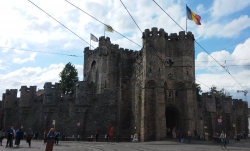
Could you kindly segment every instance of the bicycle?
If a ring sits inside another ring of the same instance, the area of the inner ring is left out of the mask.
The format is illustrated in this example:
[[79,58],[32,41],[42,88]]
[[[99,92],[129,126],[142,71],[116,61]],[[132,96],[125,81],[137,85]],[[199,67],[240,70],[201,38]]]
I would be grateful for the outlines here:
[[221,138],[221,146],[222,150],[224,146],[225,149],[227,149],[226,146],[227,143],[229,143],[229,140],[226,138]]

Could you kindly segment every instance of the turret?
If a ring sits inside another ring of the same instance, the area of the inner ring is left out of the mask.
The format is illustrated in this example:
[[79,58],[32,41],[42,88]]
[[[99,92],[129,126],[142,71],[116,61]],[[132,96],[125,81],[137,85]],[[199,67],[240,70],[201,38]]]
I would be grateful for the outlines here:
[[4,107],[5,108],[14,108],[17,104],[17,89],[6,89],[6,93],[3,95]]
[[35,98],[36,100],[36,88],[38,87],[34,86],[30,86],[30,88],[29,88],[26,86],[21,86],[20,92],[21,90],[20,99],[19,107],[31,107],[34,100]]
[[57,99],[61,97],[61,84],[59,83],[55,83],[55,85],[54,85],[50,82],[46,82],[44,85],[43,103],[45,106],[45,104],[48,105],[56,105],[57,101]]

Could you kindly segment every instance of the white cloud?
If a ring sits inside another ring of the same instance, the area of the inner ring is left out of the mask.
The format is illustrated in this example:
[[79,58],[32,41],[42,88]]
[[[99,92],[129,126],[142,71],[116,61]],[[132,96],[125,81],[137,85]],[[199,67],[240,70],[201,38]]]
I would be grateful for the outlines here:
[[29,58],[22,59],[20,58],[15,58],[11,61],[14,63],[20,64],[30,61],[34,61],[35,59],[36,54],[37,56],[37,52],[30,54]]
[[[236,95],[238,89],[239,90],[244,90],[242,89],[249,90],[250,88],[250,81],[244,79],[248,79],[249,75],[250,77],[250,72],[248,71],[244,71],[237,73],[233,73],[231,77],[229,74],[228,73],[220,74],[213,73],[209,74],[200,74],[196,76],[197,81],[198,79],[197,83],[199,83],[203,92],[209,92],[209,87],[210,89],[212,85],[214,85],[218,87],[218,89],[222,89],[223,88],[232,95]],[[238,80],[236,82],[232,77],[233,76],[236,79]],[[245,99],[244,98],[243,94],[240,98],[243,99]],[[239,82],[241,85],[241,86],[237,83]],[[241,87],[242,85],[243,87],[243,88]],[[234,96],[233,98],[235,98]]]
[[2,64],[2,62],[4,61],[0,60],[0,69],[4,69],[4,68]]
[[[225,70],[219,65],[220,64],[225,66],[227,66],[228,65],[230,69],[237,71],[238,71],[239,67],[241,69],[250,69],[250,67],[249,66],[245,67],[244,65],[249,65],[250,63],[250,58],[249,60],[250,52],[249,50],[250,46],[250,38],[249,38],[242,44],[240,44],[236,46],[235,50],[234,50],[231,55],[228,51],[224,50],[212,52],[209,56],[207,53],[203,52],[202,52],[197,55],[196,64],[196,70],[204,69],[208,69],[216,72],[219,70],[221,71]],[[230,65],[235,65],[237,68],[230,67]],[[211,67],[212,66],[217,66],[217,68]],[[220,62],[218,64],[216,61]]]
[[227,38],[237,36],[241,33],[240,32],[244,30],[245,29],[250,27],[250,19],[247,15],[243,15],[236,19],[235,19],[228,23],[222,24],[224,23],[214,22],[214,21],[212,22],[202,23],[202,26],[199,26],[199,28],[197,30],[199,37],[210,38],[215,36],[218,37],[223,37]]
[[[205,70],[207,73],[202,73],[196,74],[196,78],[201,87],[204,92],[209,91],[209,88],[213,85],[217,86],[220,90],[223,88],[236,98],[240,98],[245,100],[244,96],[237,94],[237,90],[250,90],[250,81],[246,79],[250,76],[250,67],[244,65],[249,65],[250,61],[249,57],[250,55],[249,46],[250,48],[250,37],[242,44],[237,45],[234,51],[233,51],[231,55],[228,51],[224,50],[214,52],[209,55],[204,52],[198,53],[196,61],[196,73],[197,73],[201,70]],[[211,56],[221,64],[221,65],[225,66],[225,69],[223,68],[216,62],[211,58]]]
[[231,57],[229,52],[224,50],[221,51],[213,52],[209,55],[207,53],[203,52],[202,52],[197,55],[196,64],[196,70],[207,69],[205,70],[211,71],[217,73],[215,72],[221,71],[225,71],[221,65],[226,65],[223,63],[227,60],[231,60],[229,59],[233,57]]
[[250,5],[250,1],[248,0],[214,0],[213,6],[211,8],[211,14],[212,18],[217,18],[217,19],[224,16],[229,15],[236,12],[241,10],[245,8]]
[[250,63],[250,58],[249,60],[250,52],[249,50],[250,46],[250,38],[249,38],[242,44],[237,45],[233,53],[232,54],[232,59],[233,57],[236,61],[237,59],[237,65],[249,65]]
[[205,9],[203,4],[199,4],[197,7],[197,12],[200,12],[198,14],[200,15],[207,12]]

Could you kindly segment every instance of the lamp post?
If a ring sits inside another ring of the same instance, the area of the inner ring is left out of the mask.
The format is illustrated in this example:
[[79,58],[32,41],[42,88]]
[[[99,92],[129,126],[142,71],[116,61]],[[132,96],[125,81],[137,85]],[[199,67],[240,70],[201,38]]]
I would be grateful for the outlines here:
[[52,120],[52,124],[54,127],[55,130],[55,126],[56,120]]
[[235,132],[234,135],[234,139],[237,140],[237,134],[236,129],[236,125],[237,124],[233,123],[233,127]]
[[206,136],[207,132],[206,133],[207,126],[204,126],[204,130],[203,128],[204,132],[204,140],[206,140]]

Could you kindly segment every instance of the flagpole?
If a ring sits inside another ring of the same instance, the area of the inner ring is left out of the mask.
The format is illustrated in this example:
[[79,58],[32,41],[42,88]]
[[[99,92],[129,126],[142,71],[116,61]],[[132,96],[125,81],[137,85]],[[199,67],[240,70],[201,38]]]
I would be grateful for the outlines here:
[[90,49],[88,50],[91,50],[91,34],[90,37]]
[[187,3],[186,5],[186,34],[187,32]]
[[105,29],[106,27],[105,26],[107,25],[104,25],[104,39],[105,37]]

